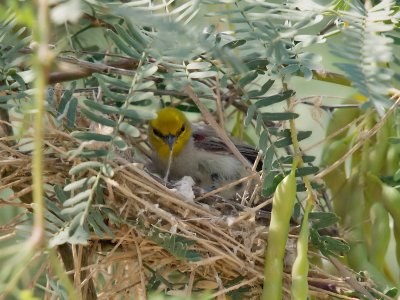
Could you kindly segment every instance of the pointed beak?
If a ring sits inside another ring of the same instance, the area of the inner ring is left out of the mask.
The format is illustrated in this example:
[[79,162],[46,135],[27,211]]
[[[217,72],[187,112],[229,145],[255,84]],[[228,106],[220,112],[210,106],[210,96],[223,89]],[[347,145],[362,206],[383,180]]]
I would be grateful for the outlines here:
[[166,137],[165,135],[165,140],[168,145],[170,149],[171,152],[173,149],[173,147],[176,141],[177,137],[173,135],[167,135]]

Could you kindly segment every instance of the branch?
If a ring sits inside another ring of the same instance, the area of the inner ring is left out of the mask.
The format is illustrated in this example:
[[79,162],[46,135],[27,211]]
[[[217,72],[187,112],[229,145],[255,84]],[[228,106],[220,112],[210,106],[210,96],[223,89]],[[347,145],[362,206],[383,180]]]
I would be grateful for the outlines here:
[[134,76],[135,72],[131,70],[136,69],[138,62],[137,60],[126,58],[110,62],[106,64],[98,63],[93,63],[75,58],[70,56],[60,56],[56,58],[59,61],[64,62],[78,66],[79,68],[78,70],[68,71],[57,71],[49,73],[49,83],[53,84],[65,81],[75,80],[84,78],[89,76],[95,73],[112,73],[120,75],[129,76]]

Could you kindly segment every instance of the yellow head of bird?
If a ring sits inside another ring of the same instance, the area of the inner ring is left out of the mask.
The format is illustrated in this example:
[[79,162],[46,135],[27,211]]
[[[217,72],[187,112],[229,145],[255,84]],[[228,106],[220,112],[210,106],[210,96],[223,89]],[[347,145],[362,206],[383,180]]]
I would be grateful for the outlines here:
[[159,157],[163,159],[167,159],[172,151],[172,156],[178,156],[190,138],[191,134],[191,129],[189,121],[181,111],[175,108],[169,107],[159,110],[156,118],[150,121],[149,126],[149,133],[148,131],[149,141]]

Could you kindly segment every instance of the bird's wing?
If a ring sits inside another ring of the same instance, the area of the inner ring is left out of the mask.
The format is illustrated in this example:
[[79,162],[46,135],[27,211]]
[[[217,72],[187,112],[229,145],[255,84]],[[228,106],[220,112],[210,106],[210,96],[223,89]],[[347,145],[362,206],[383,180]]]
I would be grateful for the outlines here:
[[[192,125],[192,134],[193,138],[195,147],[206,150],[222,154],[231,154],[231,152],[224,142],[219,138],[214,130],[210,126],[203,124],[196,124]],[[231,137],[230,138],[242,155],[246,158],[252,163],[254,162],[258,154],[258,151],[249,145],[246,144],[241,141]]]

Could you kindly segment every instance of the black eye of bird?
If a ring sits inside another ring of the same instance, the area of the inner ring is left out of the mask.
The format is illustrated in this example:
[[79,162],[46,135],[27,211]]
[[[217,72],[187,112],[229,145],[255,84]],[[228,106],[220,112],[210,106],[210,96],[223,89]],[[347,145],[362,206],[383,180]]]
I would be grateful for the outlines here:
[[156,136],[160,138],[164,138],[164,135],[159,131],[153,128],[153,132]]
[[183,125],[177,135],[179,136],[180,135],[185,131],[185,125]]

